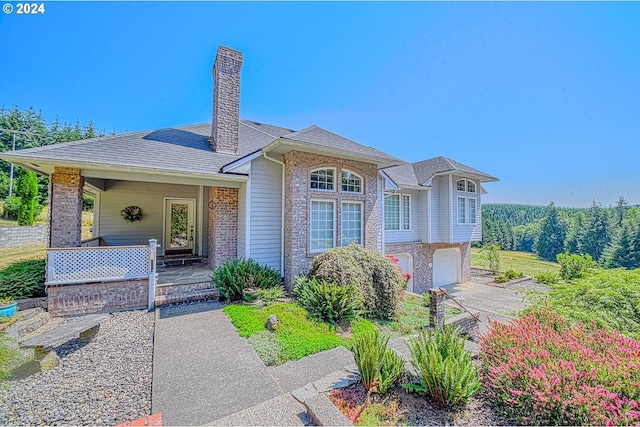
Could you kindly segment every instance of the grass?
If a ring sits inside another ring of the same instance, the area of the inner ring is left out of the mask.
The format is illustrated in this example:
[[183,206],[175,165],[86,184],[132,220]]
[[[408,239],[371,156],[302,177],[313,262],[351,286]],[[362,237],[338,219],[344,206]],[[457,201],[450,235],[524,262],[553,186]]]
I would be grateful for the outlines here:
[[39,259],[45,257],[45,244],[40,244],[42,245],[26,246],[7,248],[0,248],[0,271],[12,264],[29,259]]
[[[535,254],[527,252],[511,251],[506,251],[500,250],[500,271],[512,270],[523,273],[529,276],[533,276],[541,272],[550,271],[554,273],[559,273],[560,267],[558,263],[541,260]],[[471,266],[475,268],[486,268],[480,261],[479,248],[472,248],[471,259]]]
[[247,338],[257,333],[267,330],[266,326],[267,318],[274,313],[278,318],[278,323],[275,335],[282,346],[281,355],[277,358],[281,362],[288,360],[298,360],[306,356],[347,344],[346,342],[332,331],[327,324],[315,322],[309,319],[305,310],[296,304],[292,303],[277,303],[264,307],[256,307],[241,305],[227,305],[223,310],[242,337]]
[[[373,323],[377,325],[381,332],[390,334],[392,336],[417,334],[425,327],[429,325],[429,305],[428,300],[423,297],[408,293],[404,293],[402,297],[402,306],[398,320],[391,321],[376,319],[370,319]],[[445,306],[445,319],[460,314],[460,309]]]

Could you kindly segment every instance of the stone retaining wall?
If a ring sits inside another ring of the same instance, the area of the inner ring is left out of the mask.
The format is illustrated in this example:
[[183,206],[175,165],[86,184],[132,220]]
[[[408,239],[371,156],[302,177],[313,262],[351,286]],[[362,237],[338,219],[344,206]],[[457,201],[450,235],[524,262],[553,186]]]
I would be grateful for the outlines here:
[[[466,336],[473,341],[477,341],[479,334],[479,323],[477,319],[473,317],[470,313],[463,312],[463,313],[445,320],[444,323],[446,325],[452,325],[459,328],[462,332]],[[479,312],[475,312],[474,315],[479,319]]]
[[27,226],[5,227],[0,227],[0,248],[7,248],[11,247],[35,245],[46,243],[46,228],[43,224],[36,226]]
[[149,286],[148,279],[140,279],[126,281],[72,285],[52,286],[48,288],[48,311],[53,316],[71,316],[84,314],[119,311],[147,307]]

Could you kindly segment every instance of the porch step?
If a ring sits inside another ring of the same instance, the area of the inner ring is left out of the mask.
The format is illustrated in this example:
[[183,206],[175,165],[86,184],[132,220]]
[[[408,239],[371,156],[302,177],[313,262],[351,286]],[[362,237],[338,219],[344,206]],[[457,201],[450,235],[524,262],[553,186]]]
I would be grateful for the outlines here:
[[182,257],[178,258],[164,257],[157,260],[157,267],[173,267],[189,265],[201,263],[205,263],[205,258],[201,257]]
[[202,281],[202,282],[183,284],[167,284],[161,285],[156,288],[156,292],[155,303],[156,307],[160,307],[173,304],[209,300],[218,300],[220,295],[219,291],[215,287],[212,281]]

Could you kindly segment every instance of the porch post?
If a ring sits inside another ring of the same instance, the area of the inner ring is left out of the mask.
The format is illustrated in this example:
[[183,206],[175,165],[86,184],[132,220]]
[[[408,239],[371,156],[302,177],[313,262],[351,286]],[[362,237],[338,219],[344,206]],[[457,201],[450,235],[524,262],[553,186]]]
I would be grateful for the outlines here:
[[151,270],[149,276],[149,294],[148,307],[149,311],[153,310],[155,306],[155,300],[156,278],[156,257],[157,239],[150,239],[149,242],[150,250],[149,254],[151,263]]
[[55,166],[54,172],[51,176],[51,186],[50,209],[49,215],[50,221],[49,233],[50,231],[49,248],[79,247],[81,244],[82,197],[83,191],[84,180],[80,173],[80,169],[76,168],[68,168]]

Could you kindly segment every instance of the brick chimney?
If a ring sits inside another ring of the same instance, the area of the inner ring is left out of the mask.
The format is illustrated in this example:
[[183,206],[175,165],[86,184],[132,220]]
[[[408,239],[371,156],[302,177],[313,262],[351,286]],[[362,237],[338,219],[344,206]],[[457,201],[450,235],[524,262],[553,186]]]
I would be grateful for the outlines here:
[[238,155],[238,149],[240,73],[243,61],[242,53],[224,46],[219,46],[212,71],[214,80],[212,130],[210,143],[213,150],[219,153]]

